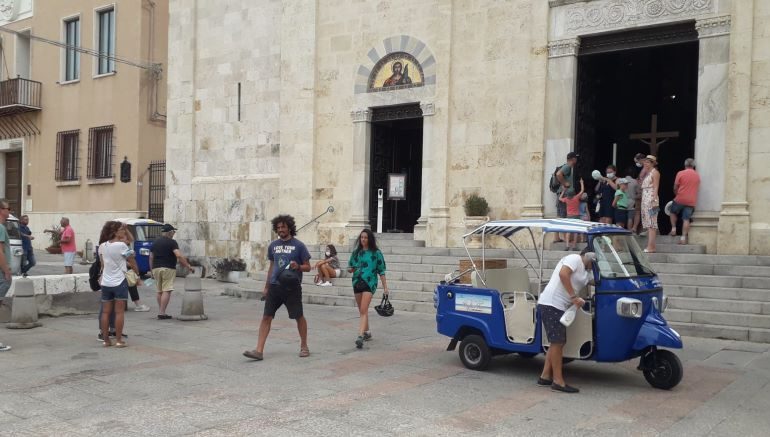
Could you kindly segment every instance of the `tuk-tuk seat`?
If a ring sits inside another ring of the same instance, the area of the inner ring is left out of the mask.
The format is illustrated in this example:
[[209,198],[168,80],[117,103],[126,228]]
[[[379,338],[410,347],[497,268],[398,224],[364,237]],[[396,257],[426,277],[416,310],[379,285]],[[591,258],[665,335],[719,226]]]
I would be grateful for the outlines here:
[[[486,288],[497,289],[503,304],[506,329],[506,336],[510,342],[527,344],[534,342],[535,330],[535,321],[534,312],[536,305],[536,299],[529,293],[530,287],[530,280],[527,270],[522,267],[512,267],[504,269],[494,269],[486,270]],[[476,271],[471,273],[472,285],[479,288],[484,286]]]

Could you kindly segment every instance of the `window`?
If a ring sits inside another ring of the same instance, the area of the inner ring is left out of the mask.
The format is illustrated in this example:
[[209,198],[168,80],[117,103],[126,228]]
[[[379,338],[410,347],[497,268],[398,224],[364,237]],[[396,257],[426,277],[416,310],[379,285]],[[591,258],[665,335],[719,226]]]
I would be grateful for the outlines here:
[[57,138],[55,181],[75,181],[79,179],[78,168],[79,130],[72,130],[70,131],[58,132]]
[[80,67],[80,54],[76,48],[80,48],[80,20],[78,16],[64,21],[64,38],[66,46],[64,50],[64,81],[74,81],[79,79]]
[[114,148],[113,147],[113,125],[93,128],[92,127],[89,131],[88,179],[101,179],[113,177],[112,165]]
[[97,45],[99,55],[97,69],[97,75],[112,73],[115,69],[115,62],[112,58],[115,54],[115,12],[114,8],[110,8],[97,11]]

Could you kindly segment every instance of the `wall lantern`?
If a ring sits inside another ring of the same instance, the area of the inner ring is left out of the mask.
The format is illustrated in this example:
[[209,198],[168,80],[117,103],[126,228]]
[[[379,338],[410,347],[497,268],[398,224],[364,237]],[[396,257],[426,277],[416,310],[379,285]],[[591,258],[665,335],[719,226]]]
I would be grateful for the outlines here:
[[131,178],[131,163],[127,159],[127,155],[123,161],[120,165],[120,181],[124,183],[130,182]]

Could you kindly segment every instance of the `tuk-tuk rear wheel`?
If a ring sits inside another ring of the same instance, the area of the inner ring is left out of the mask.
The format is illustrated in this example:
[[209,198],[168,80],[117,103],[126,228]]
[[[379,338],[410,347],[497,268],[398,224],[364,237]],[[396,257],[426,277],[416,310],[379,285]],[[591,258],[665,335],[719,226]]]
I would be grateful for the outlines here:
[[483,370],[487,368],[491,359],[491,353],[483,337],[478,335],[467,335],[462,341],[459,351],[460,358],[465,367],[472,370]]
[[667,350],[656,350],[654,358],[654,368],[643,370],[644,377],[651,386],[660,389],[669,390],[679,384],[683,376],[683,368],[680,360],[675,354]]

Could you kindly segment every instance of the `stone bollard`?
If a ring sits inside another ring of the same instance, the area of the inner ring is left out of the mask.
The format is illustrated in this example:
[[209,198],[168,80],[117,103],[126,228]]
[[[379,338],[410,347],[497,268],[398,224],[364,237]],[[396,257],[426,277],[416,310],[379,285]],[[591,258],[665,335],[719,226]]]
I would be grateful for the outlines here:
[[16,281],[11,313],[11,322],[7,324],[7,328],[14,329],[27,329],[42,326],[42,323],[38,322],[38,310],[34,294],[34,285],[32,280],[28,279],[18,279]]
[[203,298],[201,288],[201,278],[191,276],[185,277],[185,290],[183,297],[181,315],[177,317],[178,320],[185,321],[190,321],[207,320],[208,318],[204,313]]

